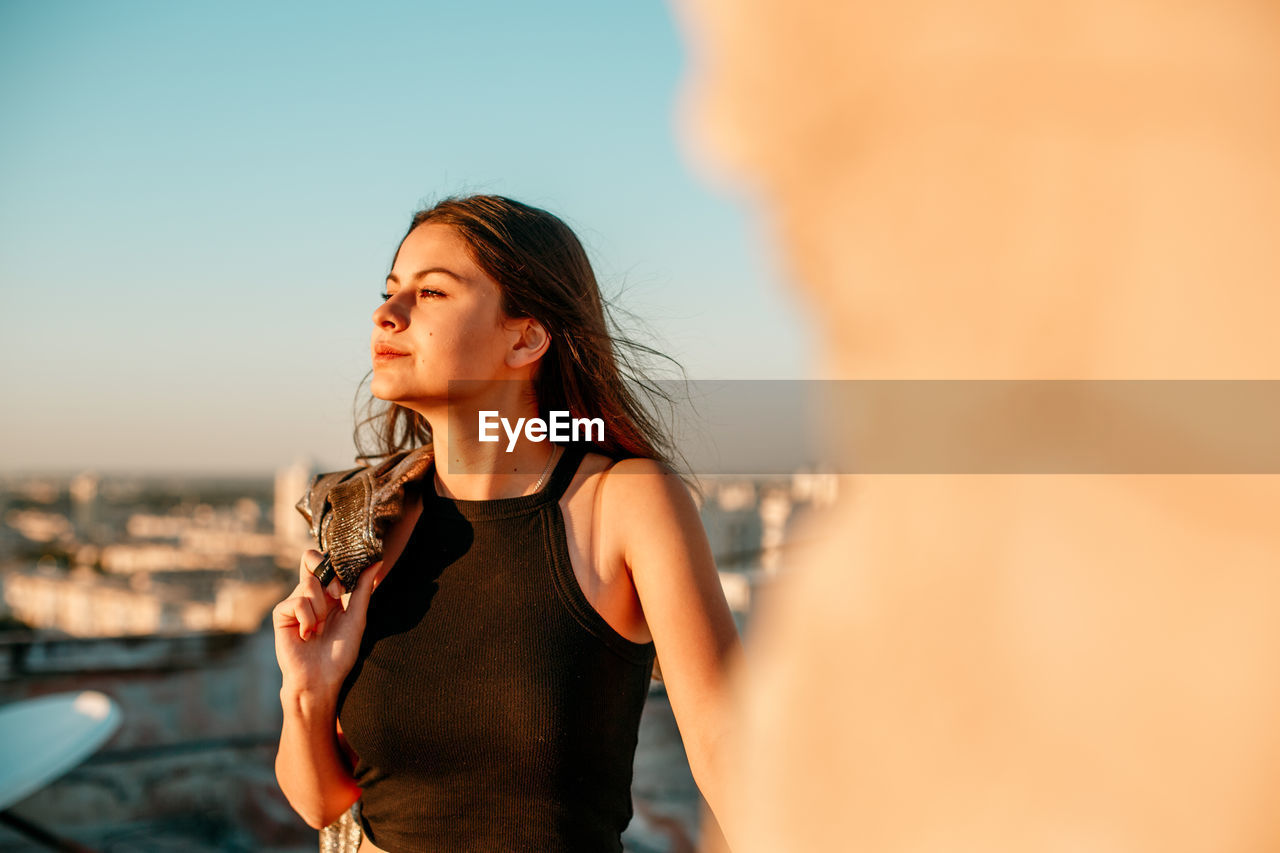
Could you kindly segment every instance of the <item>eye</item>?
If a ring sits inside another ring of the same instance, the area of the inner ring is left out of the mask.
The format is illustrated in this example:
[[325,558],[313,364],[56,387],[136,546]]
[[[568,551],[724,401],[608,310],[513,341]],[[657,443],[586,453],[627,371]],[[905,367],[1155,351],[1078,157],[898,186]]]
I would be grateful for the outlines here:
[[[418,296],[424,298],[443,298],[446,294],[437,290],[424,288],[418,290]],[[381,300],[385,302],[397,294],[386,292],[382,292],[380,295]]]

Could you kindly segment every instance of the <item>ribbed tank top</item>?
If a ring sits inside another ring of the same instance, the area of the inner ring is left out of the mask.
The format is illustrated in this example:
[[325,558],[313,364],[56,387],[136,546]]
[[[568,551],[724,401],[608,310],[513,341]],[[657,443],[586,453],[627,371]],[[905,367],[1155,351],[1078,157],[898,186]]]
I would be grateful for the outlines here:
[[621,851],[620,835],[632,816],[630,789],[639,722],[654,662],[653,643],[637,644],[618,634],[587,601],[570,564],[564,520],[558,503],[586,453],[583,446],[567,445],[546,487],[532,495],[489,500],[456,500],[435,494],[433,469],[413,484],[423,496],[423,511],[401,555],[372,594],[358,658],[339,691],[338,716],[345,736],[358,757],[353,776],[362,790],[362,824],[370,840],[389,853],[428,853],[432,851]]

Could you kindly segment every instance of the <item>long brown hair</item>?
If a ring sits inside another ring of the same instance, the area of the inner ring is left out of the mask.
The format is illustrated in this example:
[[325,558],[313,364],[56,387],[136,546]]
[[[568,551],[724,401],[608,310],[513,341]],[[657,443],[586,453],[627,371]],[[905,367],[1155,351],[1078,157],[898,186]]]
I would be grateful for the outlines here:
[[[642,357],[659,357],[681,367],[674,359],[621,333],[602,295],[586,253],[577,236],[562,220],[547,211],[496,195],[452,196],[414,214],[405,237],[420,225],[433,222],[452,226],[467,244],[473,259],[499,286],[502,312],[510,318],[533,317],[544,326],[552,339],[534,374],[533,385],[540,416],[546,418],[550,411],[568,411],[571,417],[602,418],[605,425],[603,441],[594,443],[597,450],[615,458],[653,457],[674,471],[678,452],[653,413],[646,411],[629,385],[640,389],[652,403],[674,401],[656,382],[646,379],[640,371]],[[371,397],[364,418],[357,423],[353,436],[360,461],[384,457],[433,442],[428,423],[416,411]],[[371,426],[374,452],[367,452],[360,436]]]

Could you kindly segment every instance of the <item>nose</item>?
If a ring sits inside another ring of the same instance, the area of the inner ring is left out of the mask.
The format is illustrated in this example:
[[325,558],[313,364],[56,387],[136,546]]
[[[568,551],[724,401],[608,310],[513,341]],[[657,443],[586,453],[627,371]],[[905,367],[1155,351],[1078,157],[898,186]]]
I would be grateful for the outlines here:
[[382,302],[374,311],[372,317],[373,322],[376,327],[390,331],[399,331],[408,325],[408,313],[406,303],[397,297],[401,295],[399,293]]

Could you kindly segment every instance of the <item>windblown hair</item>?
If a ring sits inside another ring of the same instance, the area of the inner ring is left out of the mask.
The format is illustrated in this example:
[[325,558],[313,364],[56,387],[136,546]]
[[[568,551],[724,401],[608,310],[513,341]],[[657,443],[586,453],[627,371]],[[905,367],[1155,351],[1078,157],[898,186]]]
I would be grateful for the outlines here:
[[[531,317],[542,323],[552,339],[534,372],[533,390],[540,416],[548,419],[550,411],[568,411],[571,417],[603,418],[604,440],[594,444],[599,451],[615,458],[653,457],[675,471],[676,447],[650,411],[645,411],[630,386],[640,389],[654,402],[672,403],[672,397],[654,382],[642,377],[639,357],[659,357],[679,366],[672,358],[620,334],[611,309],[602,298],[593,269],[577,236],[562,220],[547,211],[496,195],[452,196],[414,214],[405,237],[421,224],[436,223],[452,226],[468,245],[473,260],[499,285],[502,312],[509,318]],[[430,427],[422,416],[410,409],[371,397],[366,406],[366,415],[355,427],[354,438],[360,461],[381,458],[432,443]],[[368,427],[374,436],[374,447],[367,453],[360,435]]]

